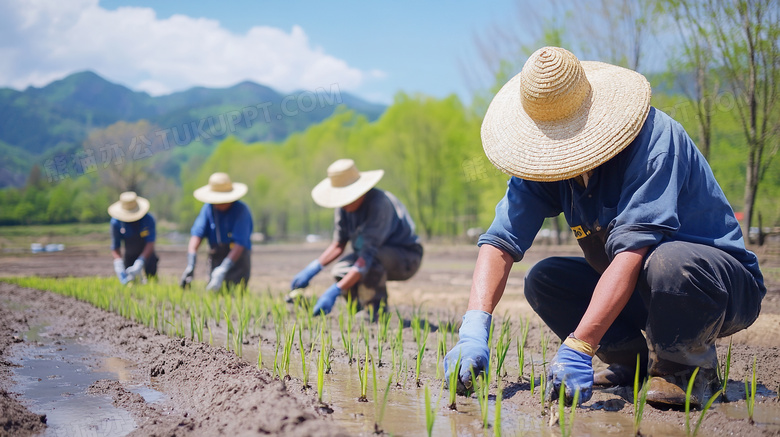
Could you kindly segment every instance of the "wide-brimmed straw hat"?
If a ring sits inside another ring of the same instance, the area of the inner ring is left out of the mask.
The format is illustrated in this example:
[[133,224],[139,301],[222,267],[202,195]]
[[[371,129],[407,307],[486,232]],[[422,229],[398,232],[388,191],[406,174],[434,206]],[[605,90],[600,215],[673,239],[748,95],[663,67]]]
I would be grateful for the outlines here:
[[225,204],[234,202],[241,198],[248,192],[248,188],[246,184],[236,182],[232,182],[228,174],[222,172],[218,172],[212,174],[209,178],[208,185],[198,188],[193,192],[193,196],[198,200],[205,203],[214,204]]
[[150,202],[145,198],[139,196],[134,192],[128,191],[120,194],[119,201],[112,204],[108,207],[108,213],[111,217],[123,222],[134,222],[139,220],[147,214],[150,208]]
[[311,193],[313,200],[322,207],[333,208],[343,207],[355,201],[375,186],[384,175],[384,169],[360,172],[355,165],[354,161],[350,159],[339,159],[330,165],[327,170],[328,177],[315,186]]
[[507,174],[534,181],[557,181],[571,178],[597,167],[616,155],[635,139],[642,127],[650,109],[651,87],[646,78],[638,72],[605,63],[592,61],[579,61],[570,51],[555,47],[545,47],[536,51],[526,62],[521,72],[506,83],[491,102],[482,124],[481,134],[483,147],[488,158],[496,167]]

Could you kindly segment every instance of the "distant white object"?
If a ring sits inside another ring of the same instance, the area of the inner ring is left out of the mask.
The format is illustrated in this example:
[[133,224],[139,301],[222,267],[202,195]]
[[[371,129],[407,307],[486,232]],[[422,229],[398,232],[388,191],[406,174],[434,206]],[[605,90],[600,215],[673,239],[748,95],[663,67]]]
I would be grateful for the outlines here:
[[322,240],[322,238],[320,235],[314,234],[308,234],[306,237],[306,242],[309,243],[314,243],[318,242]]
[[45,251],[42,245],[43,244],[38,243],[32,243],[31,246],[31,252],[33,253],[37,253]]
[[263,233],[259,232],[255,232],[250,235],[250,239],[252,243],[253,242],[261,243],[265,241],[265,236]]
[[63,251],[65,246],[63,245],[65,244],[47,244],[45,247],[45,251],[48,252],[52,252]]
[[466,234],[469,238],[474,239],[478,238],[478,237],[484,233],[483,229],[479,227],[475,227],[467,229]]

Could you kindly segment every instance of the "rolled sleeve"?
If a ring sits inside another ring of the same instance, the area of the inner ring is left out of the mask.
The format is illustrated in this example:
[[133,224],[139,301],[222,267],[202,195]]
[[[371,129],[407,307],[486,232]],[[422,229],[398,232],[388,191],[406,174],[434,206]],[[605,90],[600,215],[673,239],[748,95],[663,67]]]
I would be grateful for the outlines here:
[[156,222],[151,214],[147,214],[144,218],[145,222],[143,224],[142,228],[142,232],[146,232],[145,236],[143,236],[145,242],[150,243],[155,242],[156,238]]
[[557,216],[561,211],[556,190],[553,184],[532,182],[512,177],[508,183],[508,189],[503,199],[497,204],[494,220],[487,232],[479,238],[477,245],[490,244],[510,254],[515,262],[520,261],[532,243],[545,218]]

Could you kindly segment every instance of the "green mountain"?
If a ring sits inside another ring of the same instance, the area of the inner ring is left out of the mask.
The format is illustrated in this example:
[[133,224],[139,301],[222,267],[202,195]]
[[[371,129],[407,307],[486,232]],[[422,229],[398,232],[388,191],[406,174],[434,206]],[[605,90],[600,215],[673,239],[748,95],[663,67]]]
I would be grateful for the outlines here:
[[30,87],[23,91],[0,88],[0,157],[0,187],[23,185],[32,165],[42,166],[45,160],[55,156],[67,156],[79,148],[92,130],[108,126],[119,121],[131,122],[145,119],[166,133],[172,144],[183,146],[195,141],[211,146],[231,134],[247,142],[262,141],[281,141],[294,132],[299,132],[327,118],[341,105],[375,120],[384,112],[386,106],[371,103],[341,91],[336,87],[283,94],[270,88],[250,82],[243,82],[231,87],[218,89],[198,87],[164,96],[154,97],[108,81],[89,71],[74,74],[40,88]]

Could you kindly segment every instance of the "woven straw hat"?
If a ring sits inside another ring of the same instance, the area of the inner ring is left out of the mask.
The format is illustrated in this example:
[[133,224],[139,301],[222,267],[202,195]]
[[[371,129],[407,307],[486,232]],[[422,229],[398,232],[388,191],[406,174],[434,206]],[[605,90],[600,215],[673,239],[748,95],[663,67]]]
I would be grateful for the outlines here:
[[333,208],[343,207],[355,201],[375,186],[384,175],[384,170],[376,170],[359,172],[352,159],[339,159],[330,165],[327,170],[328,177],[315,186],[311,193],[313,200],[322,207]]
[[111,217],[123,222],[129,223],[137,221],[144,217],[148,212],[150,208],[150,203],[146,198],[140,197],[134,192],[128,192],[120,193],[119,201],[112,204],[108,207],[108,213]]
[[544,47],[532,54],[519,74],[506,83],[491,102],[482,124],[481,133],[483,147],[488,158],[497,168],[508,174],[532,181],[557,181],[571,178],[595,168],[612,158],[633,141],[640,131],[649,112],[651,92],[650,84],[643,75],[634,71],[601,62],[579,61],[570,51],[555,47]]
[[195,190],[193,194],[196,199],[202,202],[212,204],[225,204],[234,202],[241,198],[248,192],[248,187],[244,183],[232,182],[228,174],[222,172],[212,173],[209,179],[208,184]]

